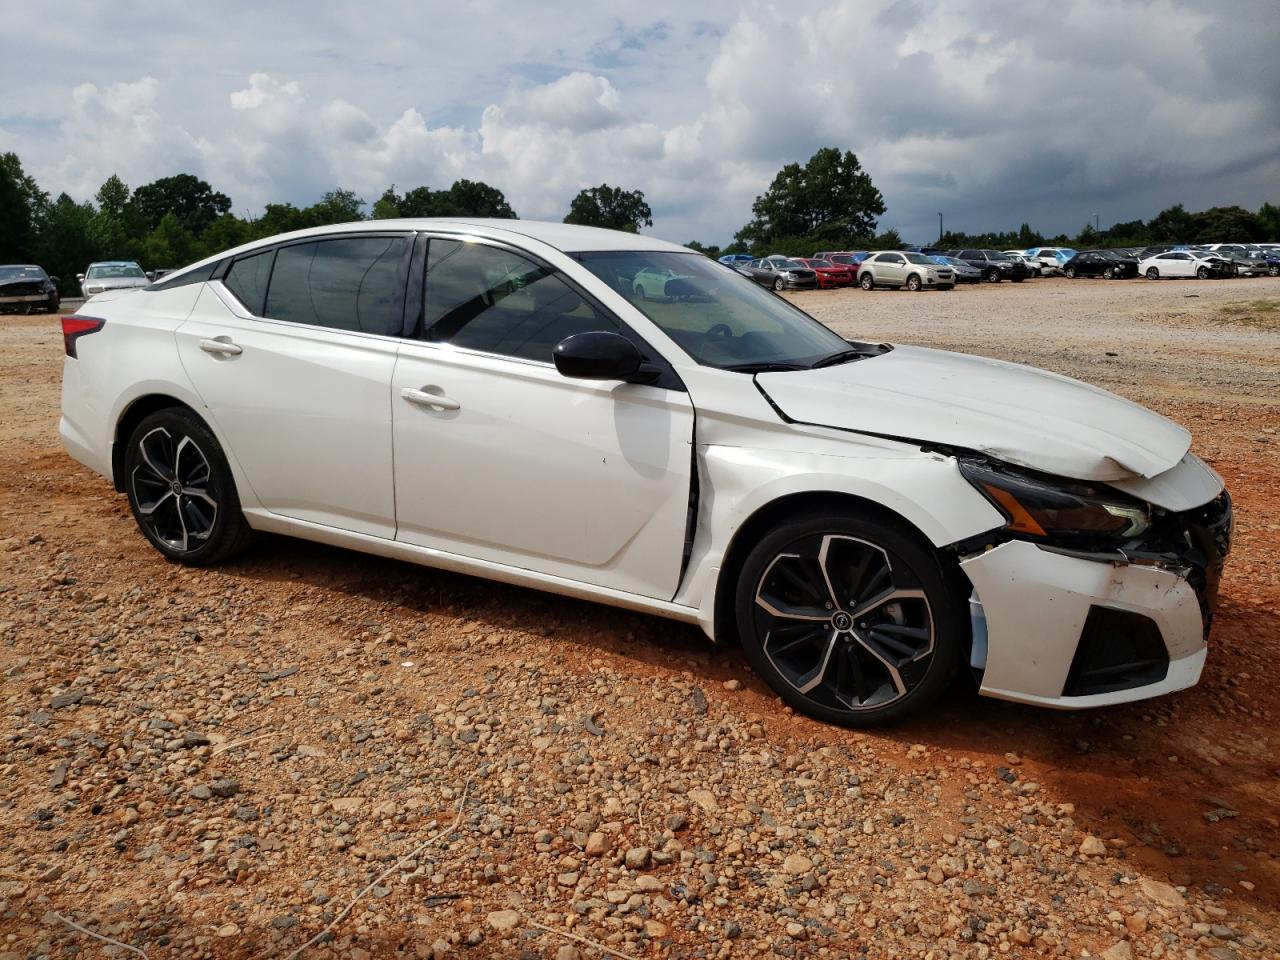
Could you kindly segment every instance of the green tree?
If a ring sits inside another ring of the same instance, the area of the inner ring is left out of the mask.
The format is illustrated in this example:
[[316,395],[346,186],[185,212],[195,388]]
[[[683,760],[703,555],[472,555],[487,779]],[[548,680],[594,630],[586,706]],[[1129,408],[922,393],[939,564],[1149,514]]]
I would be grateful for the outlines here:
[[801,247],[845,248],[865,243],[873,235],[879,216],[886,212],[883,197],[852,152],[827,147],[819,150],[803,165],[792,163],[783,167],[775,177],[766,193],[756,198],[752,208],[753,219],[738,232],[734,239],[761,254],[785,246],[784,239],[804,237]]
[[307,226],[320,226],[358,221],[364,219],[361,209],[367,202],[358,197],[354,191],[344,189],[339,187],[324,194],[318,203],[304,209],[302,214]]
[[499,189],[483,182],[460,179],[446,190],[435,191],[425,186],[414,188],[401,196],[396,193],[394,184],[375,202],[372,212],[372,219],[384,219],[400,217],[476,217],[510,219],[519,219]]
[[1197,243],[1226,242],[1255,242],[1261,238],[1264,231],[1255,214],[1239,206],[1211,208],[1193,215],[1194,229],[1192,242]]
[[129,259],[135,256],[134,242],[142,232],[138,227],[137,216],[130,203],[131,197],[130,188],[114,173],[99,189],[95,197],[98,207],[92,227],[97,246],[104,259]]
[[716,245],[706,246],[695,240],[691,240],[684,245],[692,250],[699,252],[712,259],[717,259],[723,255],[720,247]]
[[889,228],[889,229],[874,237],[869,244],[873,249],[885,249],[892,250],[901,249],[904,245],[903,240],[896,228]]
[[0,154],[0,263],[29,262],[36,259],[37,235],[40,222],[48,207],[48,195],[40,190],[34,179],[24,172],[19,158],[14,152]]
[[199,238],[199,249],[194,259],[198,259],[239,246],[254,239],[252,224],[240,219],[230,212],[221,216],[210,225]]
[[564,219],[564,223],[600,227],[636,233],[643,227],[652,227],[652,213],[641,190],[629,191],[603,183],[599,186],[582,190],[572,200],[569,212]]
[[1261,241],[1266,242],[1280,242],[1280,206],[1269,203],[1263,203],[1257,214],[1257,221],[1262,234]]
[[198,236],[216,219],[230,210],[231,202],[226,195],[216,191],[207,182],[190,174],[182,173],[173,176],[162,178],[139,187],[133,193],[132,204],[142,231],[149,232],[156,229],[164,215],[171,212],[177,217],[181,226],[190,233]]
[[44,267],[48,273],[60,278],[60,290],[63,296],[79,295],[79,286],[75,275],[84,272],[90,262],[102,258],[93,233],[95,210],[89,203],[77,203],[63,192],[47,209],[42,219],[34,259]]
[[1186,211],[1182,204],[1177,204],[1162,211],[1147,224],[1152,243],[1188,243],[1195,226],[1193,216]]
[[195,239],[173,212],[164,215],[157,227],[144,238],[140,246],[138,260],[145,269],[151,270],[159,268],[175,269],[188,265],[197,259],[197,245]]

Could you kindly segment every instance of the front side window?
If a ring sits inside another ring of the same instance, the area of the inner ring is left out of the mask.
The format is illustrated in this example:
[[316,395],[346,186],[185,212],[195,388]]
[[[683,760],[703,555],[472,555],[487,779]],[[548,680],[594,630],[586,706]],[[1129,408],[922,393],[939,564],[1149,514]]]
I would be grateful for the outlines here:
[[[479,243],[433,238],[428,245],[423,339],[494,354],[551,363],[553,348],[568,336],[591,331],[618,331],[614,321],[587,301],[547,267],[508,250]],[[637,297],[663,297],[674,281],[663,273],[664,264],[651,264],[650,272],[633,284]],[[729,274],[700,255],[693,255],[712,269]]]
[[261,315],[273,258],[275,254],[274,249],[236,260],[231,266],[223,282],[246,308],[255,315]]
[[[585,252],[573,255],[584,267],[630,302],[698,363],[724,369],[777,365],[782,367],[805,366],[850,348],[848,343],[807,314],[738,273],[724,269],[696,253],[652,251]],[[634,276],[648,267],[672,270],[675,275],[661,298],[641,298],[635,294]]]
[[363,236],[319,240],[283,247],[278,250],[267,294],[265,316],[274,319],[341,330],[398,337],[403,327],[403,295],[407,267],[406,257],[410,241],[407,236]]

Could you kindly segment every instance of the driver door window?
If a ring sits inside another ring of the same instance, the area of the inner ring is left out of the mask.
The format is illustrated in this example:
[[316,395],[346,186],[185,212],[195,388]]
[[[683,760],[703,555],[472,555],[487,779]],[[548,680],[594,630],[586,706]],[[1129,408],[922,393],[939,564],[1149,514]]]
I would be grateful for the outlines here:
[[[551,363],[553,347],[568,336],[589,331],[618,331],[615,323],[544,266],[508,250],[479,243],[432,238],[428,246],[422,339],[492,354]],[[647,278],[651,284],[663,280],[656,276]]]

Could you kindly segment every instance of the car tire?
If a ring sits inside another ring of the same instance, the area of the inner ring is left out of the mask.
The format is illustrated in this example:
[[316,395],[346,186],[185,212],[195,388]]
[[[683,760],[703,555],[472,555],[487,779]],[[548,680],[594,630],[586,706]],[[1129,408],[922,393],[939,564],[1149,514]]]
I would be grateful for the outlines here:
[[1206,280],[1210,278],[1210,270],[1206,267],[1202,267],[1197,270],[1197,278],[1201,280]]
[[912,292],[919,292],[922,287],[922,282],[918,274],[912,273],[907,279],[906,284],[906,288]]
[[1280,266],[1272,265],[1268,269],[1268,275],[1272,277],[1280,276]]
[[[887,518],[826,510],[797,515],[762,537],[744,560],[735,589],[735,619],[746,657],[759,676],[792,708],[817,720],[852,728],[893,722],[936,701],[955,675],[966,642],[966,624],[937,553],[912,530]],[[833,587],[845,596],[832,597]]]
[[1064,268],[1064,276],[1069,279],[1075,279],[1077,275],[1076,269],[1072,267]]
[[986,273],[985,278],[986,282],[995,284],[1000,282],[1001,278],[998,269],[992,268]]
[[640,284],[635,284],[633,290],[636,299],[643,301],[647,301],[647,295],[642,285]]
[[1145,274],[1147,280],[1156,280],[1160,279],[1159,270],[1155,267],[1149,267]]
[[873,291],[875,284],[873,276],[869,273],[864,273],[860,279],[859,284],[862,290],[867,291]]
[[125,452],[123,483],[135,521],[152,545],[169,560],[192,566],[204,566],[227,560],[249,546],[253,533],[242,513],[234,480],[221,446],[205,423],[189,409],[174,407],[158,411],[144,418],[132,432]]
[[784,284],[782,278],[777,278],[773,281],[772,288],[775,292],[781,292],[784,288]]

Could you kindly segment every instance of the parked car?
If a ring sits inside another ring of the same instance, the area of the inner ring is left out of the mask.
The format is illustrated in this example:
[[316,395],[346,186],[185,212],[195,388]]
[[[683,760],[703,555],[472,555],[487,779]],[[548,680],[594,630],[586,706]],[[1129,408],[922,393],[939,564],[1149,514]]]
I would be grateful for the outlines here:
[[1029,270],[1023,262],[1014,260],[1005,254],[995,250],[970,248],[950,252],[946,255],[963,260],[981,271],[985,282],[996,283],[1006,279],[1021,283],[1029,274]]
[[132,261],[106,261],[91,263],[84,274],[77,275],[84,298],[89,298],[108,291],[144,287],[152,282],[138,264]]
[[868,251],[844,251],[842,252],[833,252],[826,255],[815,254],[815,259],[825,259],[837,265],[849,266],[854,271],[855,283],[858,266],[872,254]]
[[727,254],[719,258],[719,262],[727,265],[734,266],[750,263],[754,258],[748,254]]
[[39,310],[57,314],[60,307],[60,297],[57,286],[58,278],[49,276],[39,265],[16,265],[0,265],[0,313],[18,313],[25,314]]
[[639,299],[677,299],[687,294],[691,287],[690,283],[692,277],[680,274],[670,269],[658,269],[646,266],[635,274],[632,280],[633,293]]
[[1235,276],[1235,267],[1231,262],[1215,254],[1186,250],[1171,250],[1143,259],[1139,264],[1139,270],[1142,276],[1150,280],[1181,277],[1196,277],[1203,279],[1230,277]]
[[1065,276],[1072,279],[1080,277],[1105,277],[1113,279],[1126,279],[1138,276],[1138,261],[1134,258],[1125,256],[1109,250],[1091,250],[1078,253],[1064,264],[1063,271]]
[[1236,276],[1260,276],[1271,272],[1271,265],[1262,250],[1251,245],[1237,244],[1211,244],[1203,246],[1203,250],[1214,253],[1232,262],[1236,268]]
[[869,291],[878,286],[905,288],[912,291],[927,289],[949,290],[955,287],[955,273],[950,267],[939,264],[930,257],[919,253],[896,251],[879,251],[873,253],[858,267],[858,281],[862,289]]
[[[144,290],[106,292],[62,322],[65,348],[60,433],[68,452],[121,490],[142,534],[165,559],[199,568],[247,549],[255,531],[270,531],[663,615],[741,644],[750,663],[791,707],[819,719],[853,726],[895,720],[935,702],[958,670],[973,670],[984,695],[1060,708],[1095,707],[1167,693],[1198,682],[1231,529],[1231,503],[1219,477],[1189,450],[1190,434],[1178,424],[1095,387],[1011,363],[916,347],[845,340],[794,306],[690,250],[649,237],[549,222],[423,219],[332,225],[253,242],[178,271]],[[679,306],[633,298],[630,281],[644,269],[690,277],[704,299]]]
[[813,258],[794,258],[797,262],[815,271],[819,288],[832,288],[853,285],[855,281],[854,268],[844,264],[835,264],[828,260]]
[[1041,274],[1061,274],[1062,268],[1069,259],[1077,253],[1075,249],[1060,247],[1035,247],[1027,249],[1026,253],[1038,261],[1041,265]]
[[738,268],[756,282],[777,291],[788,289],[814,289],[819,285],[815,271],[790,258],[781,256],[773,256],[753,261]]
[[1042,263],[1039,259],[1033,256],[1024,250],[1005,250],[1004,253],[1014,259],[1022,261],[1027,267],[1030,275],[1034,277],[1038,277],[1049,271]]
[[931,259],[943,266],[950,267],[954,273],[956,283],[980,283],[983,278],[982,272],[965,261],[943,255],[934,255]]

